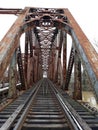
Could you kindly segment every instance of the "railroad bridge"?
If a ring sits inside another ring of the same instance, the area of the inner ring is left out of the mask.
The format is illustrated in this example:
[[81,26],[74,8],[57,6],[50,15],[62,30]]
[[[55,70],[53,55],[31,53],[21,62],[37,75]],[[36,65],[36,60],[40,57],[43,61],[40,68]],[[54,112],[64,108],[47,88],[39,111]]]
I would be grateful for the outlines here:
[[[89,87],[94,93],[97,101],[98,99],[98,55],[97,53],[68,9],[58,8],[41,8],[27,7],[23,9],[8,9],[0,8],[0,14],[12,14],[17,16],[16,20],[4,37],[0,43],[0,79],[2,87],[0,90],[0,130],[32,130],[30,129],[39,130],[64,130],[92,130],[98,130],[98,112],[94,107],[89,108],[87,104],[82,102],[82,92],[85,80],[87,80],[86,86],[87,90]],[[7,86],[2,86],[7,81]],[[70,88],[73,92],[69,95]],[[73,81],[70,80],[73,78]]]

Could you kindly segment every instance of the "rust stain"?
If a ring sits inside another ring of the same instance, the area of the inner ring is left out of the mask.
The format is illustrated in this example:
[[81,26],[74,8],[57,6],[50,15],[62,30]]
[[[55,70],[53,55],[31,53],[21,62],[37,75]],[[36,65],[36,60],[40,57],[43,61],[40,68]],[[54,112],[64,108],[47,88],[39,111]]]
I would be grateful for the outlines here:
[[10,60],[13,54],[19,43],[18,41],[20,37],[21,33],[20,25],[21,27],[24,21],[25,17],[29,10],[29,8],[25,8],[23,13],[19,15],[19,16],[18,18],[9,30],[0,43],[0,55],[2,55],[0,61],[0,79],[1,79],[4,72],[5,72],[6,68],[10,62]]
[[76,21],[73,17],[68,9],[63,10],[65,11],[65,15],[67,16],[72,27],[74,31],[77,36],[78,39],[81,45],[81,46],[83,49],[87,57],[89,62],[92,67],[95,74],[98,80],[98,54],[97,53],[89,41],[86,36],[83,32],[80,27]]

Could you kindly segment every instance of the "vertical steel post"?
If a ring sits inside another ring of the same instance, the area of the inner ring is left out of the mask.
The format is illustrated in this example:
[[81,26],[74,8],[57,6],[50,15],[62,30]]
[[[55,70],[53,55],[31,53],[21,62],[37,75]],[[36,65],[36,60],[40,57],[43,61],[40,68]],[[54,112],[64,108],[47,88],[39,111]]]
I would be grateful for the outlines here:
[[75,62],[74,67],[74,89],[73,98],[77,100],[82,100],[82,93],[81,80],[81,62],[78,56],[78,54],[75,50],[75,59],[73,60],[75,60],[74,64]]
[[52,81],[52,62],[50,65],[50,78]]
[[55,79],[53,79],[56,84],[57,80],[57,72],[58,60],[58,51],[59,53],[58,46],[58,35],[57,33],[56,42],[56,47],[57,47],[55,51],[54,64],[54,73],[53,78]]
[[31,87],[33,84],[33,46],[32,48],[33,44],[32,33],[32,28],[29,32],[29,40],[30,52],[30,68],[31,66],[30,74],[30,78],[29,76],[30,80],[30,83],[29,83]]
[[59,57],[57,57],[57,67],[55,77],[55,81],[58,85],[58,76],[59,64]]
[[74,61],[74,50],[73,46],[72,46],[69,59],[68,67],[66,75],[66,79],[65,86],[65,90],[68,90],[69,82],[70,84],[71,75],[73,67]]
[[17,53],[17,60],[19,73],[20,77],[20,81],[21,83],[22,89],[27,89],[27,85],[24,74],[23,64],[21,50],[20,45],[17,50],[18,50]]
[[35,49],[36,38],[33,30],[32,31],[32,36],[31,34],[32,42],[32,80],[34,84],[35,80],[35,76],[34,74],[35,70],[34,72],[35,66],[35,57],[34,56],[35,52],[34,48]]
[[28,32],[28,41],[27,45],[28,43],[27,47],[28,51],[27,50],[28,63],[27,61],[28,66],[27,71],[27,76],[28,74],[27,79],[28,87],[32,86],[33,82],[33,46],[32,48],[33,44],[32,34],[32,30],[31,30],[29,31]]
[[33,48],[34,46],[33,55],[33,81],[36,82],[36,77],[37,73],[36,75],[37,71],[36,72],[37,69],[37,62],[36,64],[37,60],[37,55],[36,57],[37,53],[36,46],[37,42],[37,39],[34,33],[33,34]]
[[51,78],[51,64],[49,64],[48,76],[50,80]]
[[54,79],[54,51],[52,51],[52,63],[51,68],[52,72],[51,70],[52,73],[51,74],[52,82]]
[[64,89],[66,78],[66,73],[67,59],[67,35],[64,31],[63,34],[64,35],[63,38],[63,89]]
[[12,57],[11,62],[9,68],[9,88],[8,97],[11,98],[16,98],[17,94],[16,87],[16,51],[15,51]]
[[59,77],[58,81],[59,79],[58,84],[62,85],[63,81],[63,74],[61,60],[62,49],[63,43],[63,37],[64,39],[63,35],[63,31],[61,29],[59,32],[59,47],[58,60],[58,79]]
[[63,74],[61,61],[61,57],[59,57],[58,60],[58,83],[61,87],[63,83]]
[[38,82],[38,75],[39,71],[38,73],[39,63],[39,51],[37,51],[37,69],[36,67],[37,71],[36,69],[37,76],[36,74],[36,79]]
[[28,69],[28,36],[29,38],[28,34],[30,33],[26,32],[25,35],[25,48],[24,61],[24,70],[26,82],[27,82],[27,72],[28,74],[27,70],[28,71],[27,67]]
[[35,50],[34,63],[34,82],[38,81],[37,80],[37,75],[39,74],[37,74],[38,62],[37,63],[38,58],[37,54],[37,50]]

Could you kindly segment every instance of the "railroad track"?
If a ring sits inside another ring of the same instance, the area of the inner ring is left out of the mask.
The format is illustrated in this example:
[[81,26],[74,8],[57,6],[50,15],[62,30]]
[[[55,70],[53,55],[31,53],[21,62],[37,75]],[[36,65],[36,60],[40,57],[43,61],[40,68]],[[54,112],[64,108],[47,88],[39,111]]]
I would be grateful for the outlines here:
[[98,110],[97,110],[92,107],[93,108],[87,108],[89,107],[84,104],[79,102],[78,102],[73,99],[67,94],[63,91],[64,90],[59,89],[60,94],[62,95],[64,100],[68,102],[67,103],[71,104],[68,106],[70,107],[71,106],[78,114],[89,126],[92,130],[98,130]]
[[92,108],[91,109],[87,109],[89,108],[84,105],[80,105],[82,104],[78,102],[69,97],[68,95],[63,92],[62,93],[63,96],[66,100],[74,109],[80,116],[89,126],[92,130],[98,130],[98,111],[97,110]]
[[0,113],[0,130],[33,130],[31,129],[38,130],[91,130],[91,129],[86,123],[76,112],[65,99],[62,95],[54,86],[48,79],[44,79],[40,81],[34,86],[34,87],[30,89],[21,96],[14,102],[1,112]]

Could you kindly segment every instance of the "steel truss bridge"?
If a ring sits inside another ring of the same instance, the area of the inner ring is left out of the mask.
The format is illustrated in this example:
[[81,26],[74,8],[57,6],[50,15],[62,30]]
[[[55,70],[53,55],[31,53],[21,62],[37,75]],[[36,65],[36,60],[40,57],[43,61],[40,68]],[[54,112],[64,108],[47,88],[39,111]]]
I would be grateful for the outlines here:
[[[90,86],[95,95],[97,101],[98,99],[98,55],[93,47],[68,9],[56,8],[41,8],[27,7],[23,9],[10,9],[0,8],[0,14],[12,14],[17,16],[16,20],[13,24],[0,43],[0,79],[1,83],[7,82],[8,86],[0,90],[0,104],[4,100],[5,95],[9,103],[9,99],[13,100],[4,107],[2,109],[0,113],[0,130],[29,130],[33,129],[38,130],[47,130],[52,129],[63,130],[98,130],[98,114],[97,110],[93,109],[88,109],[86,104],[77,101],[82,100],[83,78],[86,77],[87,81],[86,87],[88,88]],[[73,90],[71,97],[67,94],[68,93],[70,85]],[[74,80],[72,84],[70,82],[73,76]],[[25,40],[20,40],[22,36]],[[5,73],[8,73],[6,78]]]

